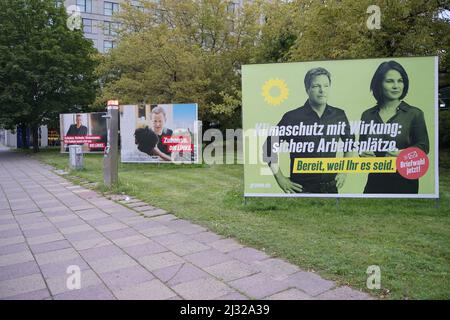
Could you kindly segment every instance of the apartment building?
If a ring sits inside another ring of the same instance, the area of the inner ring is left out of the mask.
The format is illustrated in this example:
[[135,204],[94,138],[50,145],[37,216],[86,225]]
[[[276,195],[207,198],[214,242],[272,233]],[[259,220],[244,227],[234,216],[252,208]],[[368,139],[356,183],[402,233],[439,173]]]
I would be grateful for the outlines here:
[[113,13],[119,11],[121,3],[126,2],[122,0],[57,0],[57,5],[63,5],[67,8],[73,5],[78,6],[81,12],[82,20],[82,26],[85,37],[92,40],[96,49],[100,52],[104,53],[117,45],[116,32],[117,25],[113,21]]
[[[125,2],[125,0],[55,0],[58,5],[63,5],[67,8],[73,5],[77,5],[81,12],[83,26],[82,26],[85,37],[92,40],[96,49],[100,52],[105,53],[109,50],[117,45],[116,32],[117,24],[114,22],[112,17],[114,12],[119,12],[121,4]],[[245,0],[231,0],[228,4],[228,10],[233,12],[240,6],[242,6]],[[131,4],[139,8],[139,1],[132,1]]]

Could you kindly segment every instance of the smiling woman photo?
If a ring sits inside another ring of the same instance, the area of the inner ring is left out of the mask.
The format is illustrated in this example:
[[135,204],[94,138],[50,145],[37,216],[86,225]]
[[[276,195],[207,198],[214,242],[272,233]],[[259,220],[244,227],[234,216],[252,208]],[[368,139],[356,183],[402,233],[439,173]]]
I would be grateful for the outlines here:
[[[404,68],[398,63],[394,61],[380,63],[372,79],[370,87],[374,97],[377,101],[377,105],[363,112],[361,119],[367,123],[374,121],[374,123],[398,123],[400,130],[396,137],[393,138],[387,134],[369,134],[360,136],[360,141],[365,141],[369,138],[380,138],[384,140],[394,140],[398,150],[385,152],[365,152],[360,156],[365,157],[397,157],[401,150],[411,147],[418,147],[426,153],[429,153],[429,140],[423,112],[421,109],[410,105],[403,100],[407,95],[409,88],[409,78]],[[363,193],[417,194],[419,186],[418,179],[406,179],[397,172],[395,173],[370,173]]]

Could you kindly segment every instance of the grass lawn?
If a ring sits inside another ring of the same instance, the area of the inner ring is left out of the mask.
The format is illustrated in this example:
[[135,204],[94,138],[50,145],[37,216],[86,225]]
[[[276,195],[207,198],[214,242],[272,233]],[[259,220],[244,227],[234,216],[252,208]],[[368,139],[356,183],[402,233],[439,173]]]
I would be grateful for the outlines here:
[[[184,218],[209,228],[222,235],[234,237],[244,244],[265,250],[268,254],[283,258],[305,269],[314,271],[326,278],[361,289],[376,296],[391,299],[450,299],[450,157],[444,158],[446,166],[440,168],[440,180],[441,196],[438,209],[435,200],[395,199],[341,199],[338,208],[335,199],[299,199],[251,198],[243,205],[243,165],[178,165],[120,164],[119,171],[120,184],[116,191],[132,195]],[[85,155],[85,170],[70,173],[93,182],[102,182],[102,155]],[[66,169],[69,156],[50,149],[42,151],[35,157],[59,169]],[[371,265],[378,265],[381,269],[381,290],[370,290],[366,289],[367,269]]]

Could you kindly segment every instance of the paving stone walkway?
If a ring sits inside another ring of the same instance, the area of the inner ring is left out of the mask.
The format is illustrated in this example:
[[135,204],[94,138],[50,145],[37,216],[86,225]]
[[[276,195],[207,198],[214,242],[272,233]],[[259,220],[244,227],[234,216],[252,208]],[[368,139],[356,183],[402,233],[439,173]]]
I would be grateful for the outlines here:
[[[334,282],[323,279],[314,273],[306,272],[280,259],[271,258],[261,251],[246,247],[229,238],[224,238],[202,227],[134,199],[130,199],[126,207],[91,190],[72,184],[46,166],[28,156],[0,149],[0,299],[197,299],[201,300],[220,299],[371,299],[367,294],[345,287],[337,287]],[[78,266],[81,271],[81,289],[68,289],[67,280],[72,274],[66,272],[69,266]]]

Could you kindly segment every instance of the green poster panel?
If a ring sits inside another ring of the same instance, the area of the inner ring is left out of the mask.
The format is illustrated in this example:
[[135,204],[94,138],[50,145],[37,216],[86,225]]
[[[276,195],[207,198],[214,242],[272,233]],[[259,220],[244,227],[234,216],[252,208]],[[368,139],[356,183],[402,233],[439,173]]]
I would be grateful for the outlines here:
[[437,100],[438,82],[438,57],[408,57],[404,58],[389,58],[307,62],[255,65],[245,65],[242,70],[245,197],[338,197],[439,198],[438,165],[438,105]]

